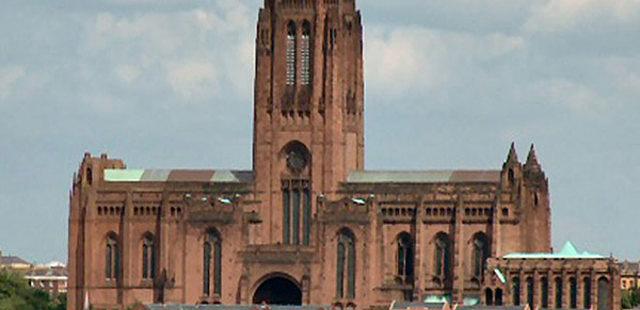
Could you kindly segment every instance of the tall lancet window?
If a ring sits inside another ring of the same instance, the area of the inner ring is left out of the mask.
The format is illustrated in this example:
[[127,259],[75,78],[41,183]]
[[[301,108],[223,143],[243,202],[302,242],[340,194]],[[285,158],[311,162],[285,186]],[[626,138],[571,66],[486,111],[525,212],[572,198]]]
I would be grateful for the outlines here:
[[222,282],[221,271],[222,258],[221,257],[221,239],[219,234],[215,229],[211,229],[206,232],[205,241],[203,247],[203,294],[206,296],[210,296],[212,283],[211,278],[213,272],[213,292],[219,296],[221,295]]
[[117,235],[115,233],[111,233],[107,235],[106,246],[105,269],[105,279],[113,281],[117,280],[120,274],[120,254]]
[[434,270],[435,276],[445,281],[451,280],[451,245],[449,237],[446,233],[441,232],[436,235],[435,242],[434,260],[435,262]]
[[414,256],[411,236],[407,233],[401,233],[398,239],[397,262],[397,274],[400,279],[402,283],[411,283],[413,279],[414,268],[413,261]]
[[301,85],[309,85],[311,81],[311,65],[310,44],[311,24],[306,20],[303,24],[303,30],[301,40]]
[[473,242],[473,275],[479,279],[481,279],[484,272],[486,261],[488,258],[490,253],[490,249],[488,239],[484,233],[480,232],[474,235]]
[[150,234],[146,234],[143,240],[142,255],[142,271],[143,279],[155,279],[156,261],[156,254],[154,243],[154,236]]
[[296,26],[294,22],[290,21],[287,27],[286,57],[286,85],[294,85],[296,81],[296,44],[297,46],[296,37]]
[[345,228],[339,232],[338,237],[337,260],[336,297],[340,299],[344,298],[351,299],[355,298],[355,239],[353,234],[350,230]]

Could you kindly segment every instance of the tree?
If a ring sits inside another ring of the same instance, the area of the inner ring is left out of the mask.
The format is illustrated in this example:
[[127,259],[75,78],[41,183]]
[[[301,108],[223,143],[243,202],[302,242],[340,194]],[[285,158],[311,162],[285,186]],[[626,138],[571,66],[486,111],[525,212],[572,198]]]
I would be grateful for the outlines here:
[[622,290],[622,308],[625,309],[631,309],[637,307],[640,303],[640,291],[638,288],[624,290]]
[[66,309],[66,295],[59,295],[53,300],[48,293],[41,290],[35,289],[29,286],[25,279],[20,274],[4,270],[0,271],[0,310],[12,310],[16,309],[31,310],[61,310]]

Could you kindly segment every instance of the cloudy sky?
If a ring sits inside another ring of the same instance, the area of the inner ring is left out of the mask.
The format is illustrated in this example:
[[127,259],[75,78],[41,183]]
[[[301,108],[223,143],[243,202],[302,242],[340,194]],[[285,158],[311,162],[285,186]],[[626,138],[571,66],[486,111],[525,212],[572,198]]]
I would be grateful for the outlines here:
[[[500,168],[512,140],[523,159],[532,141],[551,183],[554,245],[558,247],[566,240],[572,240],[580,247],[629,259],[640,259],[640,188],[640,0],[359,0],[365,22],[366,94],[366,157],[368,169],[393,169]],[[260,0],[106,0],[76,1],[4,0],[0,16],[0,250],[35,261],[66,260],[68,196],[72,178],[86,150],[125,159],[130,168],[251,168],[253,36]]]

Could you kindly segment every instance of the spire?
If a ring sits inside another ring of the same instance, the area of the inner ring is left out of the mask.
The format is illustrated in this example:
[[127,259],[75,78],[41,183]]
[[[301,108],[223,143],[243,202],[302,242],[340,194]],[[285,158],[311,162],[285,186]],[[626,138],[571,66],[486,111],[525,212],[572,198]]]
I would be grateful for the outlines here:
[[541,168],[537,158],[535,149],[534,144],[531,144],[530,150],[525,165],[525,170],[541,171]]
[[510,148],[507,159],[506,163],[517,162],[518,162],[517,152],[516,151],[514,142],[512,142]]

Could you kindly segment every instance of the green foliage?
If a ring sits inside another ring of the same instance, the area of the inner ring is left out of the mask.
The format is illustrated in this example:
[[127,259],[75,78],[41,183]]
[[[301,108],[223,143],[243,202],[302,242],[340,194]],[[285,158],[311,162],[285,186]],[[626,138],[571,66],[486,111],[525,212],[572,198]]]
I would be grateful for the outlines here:
[[625,309],[631,309],[637,307],[640,303],[640,289],[636,288],[632,289],[622,290],[622,308]]
[[0,271],[0,310],[12,310],[16,309],[27,310],[62,310],[66,309],[66,295],[60,295],[53,299],[45,292],[30,287],[22,275],[4,270]]
[[127,306],[127,310],[133,310],[144,309],[143,304],[141,302],[137,301],[136,302],[128,307]]

